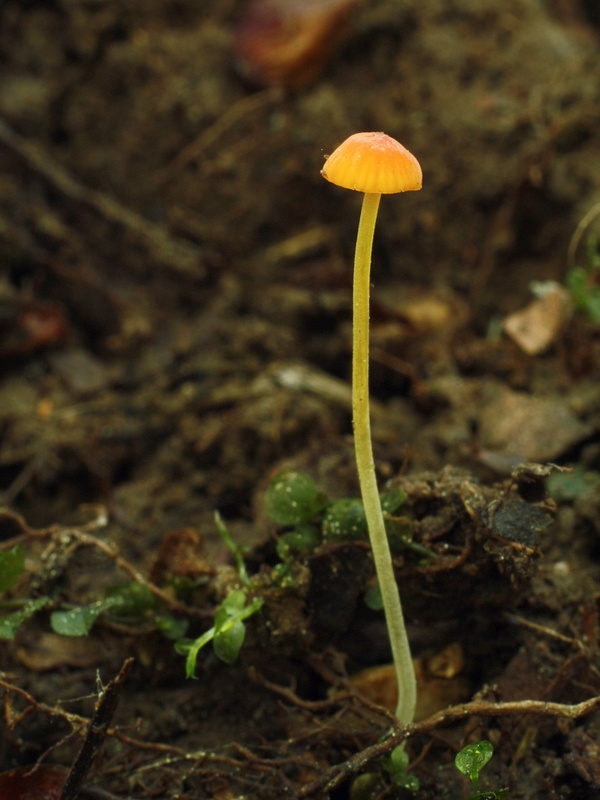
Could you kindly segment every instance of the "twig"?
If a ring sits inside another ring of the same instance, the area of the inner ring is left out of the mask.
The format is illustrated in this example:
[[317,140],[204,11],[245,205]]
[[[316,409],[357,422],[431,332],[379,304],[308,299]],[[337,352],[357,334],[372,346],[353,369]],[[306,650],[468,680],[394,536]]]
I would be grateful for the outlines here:
[[323,792],[330,792],[350,777],[362,771],[374,760],[389,753],[395,747],[409,738],[460,720],[475,716],[488,717],[519,715],[546,716],[572,719],[576,719],[600,709],[600,695],[573,705],[534,700],[501,702],[497,703],[478,700],[450,707],[435,714],[422,722],[399,726],[383,741],[364,749],[343,763],[332,768],[299,791],[299,797],[310,797]]
[[121,555],[119,550],[115,545],[105,542],[93,535],[76,529],[71,529],[64,531],[60,530],[61,533],[65,532],[73,535],[76,540],[82,544],[93,546],[104,554],[114,562],[115,567],[127,573],[133,581],[142,585],[146,588],[155,596],[167,605],[170,610],[190,616],[205,618],[214,616],[214,610],[204,610],[185,605],[173,599],[171,595],[144,577],[138,569]]
[[504,616],[509,622],[535,631],[541,634],[571,645],[582,651],[585,647],[584,643],[579,640],[567,636],[546,626],[539,624],[515,614],[506,612]]
[[[123,557],[116,545],[106,542],[93,534],[108,524],[108,513],[102,505],[92,507],[96,513],[94,519],[78,528],[66,528],[56,525],[43,529],[30,528],[21,516],[12,512],[5,512],[22,529],[23,533],[10,539],[11,546],[23,540],[24,537],[43,538],[50,536],[71,536],[77,544],[94,547],[108,557],[114,564],[116,568],[126,572],[133,581],[142,585],[166,605],[172,611],[204,619],[214,617],[214,610],[206,610],[189,607],[177,601],[168,593],[144,577],[142,573],[132,564]],[[4,549],[2,543],[0,549]]]
[[133,665],[133,658],[128,658],[123,664],[117,676],[107,684],[106,688],[101,692],[92,718],[88,726],[83,744],[68,774],[61,796],[60,800],[77,800],[84,782],[101,748],[116,710],[122,687],[124,682],[130,673]]
[[347,700],[352,697],[352,693],[348,691],[334,696],[325,700],[312,701],[304,700],[297,695],[293,688],[279,685],[269,680],[254,668],[248,669],[248,677],[253,681],[283,698],[293,705],[304,710],[314,711],[323,711],[332,709],[339,706],[340,702]]
[[73,730],[79,731],[89,724],[89,720],[82,716],[67,712],[57,706],[50,706],[42,702],[37,701],[33,696],[23,689],[11,683],[4,679],[4,674],[0,672],[0,687],[11,693],[18,695],[26,701],[28,705],[27,709],[16,716],[10,715],[7,720],[8,728],[12,729],[17,725],[30,713],[34,711],[40,712],[51,717],[57,716],[69,723]]

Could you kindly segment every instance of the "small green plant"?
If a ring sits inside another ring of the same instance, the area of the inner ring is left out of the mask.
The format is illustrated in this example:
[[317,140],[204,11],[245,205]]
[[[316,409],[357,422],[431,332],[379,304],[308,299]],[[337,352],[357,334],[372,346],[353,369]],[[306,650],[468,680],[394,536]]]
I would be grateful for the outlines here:
[[[9,640],[14,638],[20,626],[31,617],[50,603],[52,599],[45,597],[18,599],[8,599],[4,598],[0,600],[0,607],[8,612],[0,617],[0,640]],[[25,552],[21,545],[16,545],[11,548],[0,552],[0,594],[4,594],[14,588],[18,581],[25,571]]]
[[[291,528],[280,535],[277,544],[277,554],[284,563],[293,557],[310,554],[319,544],[361,540],[368,541],[368,526],[363,504],[360,498],[331,499],[318,487],[310,476],[303,472],[287,471],[274,476],[265,493],[265,506],[268,515],[279,525]],[[396,516],[406,499],[405,492],[397,488],[381,493],[379,500],[390,548],[395,554],[408,550],[428,561],[435,559],[435,553],[422,545],[412,541],[413,526],[410,520]]]
[[10,549],[0,552],[0,592],[5,592],[9,590],[14,586],[25,569],[25,554],[23,548],[19,545],[15,545]]
[[[218,532],[232,554],[242,586],[231,591],[217,609],[213,626],[194,641],[183,640],[189,621],[173,614],[164,602],[155,595],[149,586],[141,582],[133,581],[110,587],[100,596],[88,603],[77,604],[64,602],[57,596],[26,598],[0,597],[0,608],[6,611],[0,614],[0,640],[14,639],[20,627],[36,613],[50,606],[50,626],[54,632],[67,637],[86,637],[100,618],[116,621],[120,624],[152,626],[165,637],[176,642],[176,650],[187,657],[186,672],[189,677],[194,676],[198,652],[211,641],[215,653],[220,660],[230,664],[237,659],[245,637],[245,620],[259,611],[264,602],[262,597],[253,595],[253,586],[247,572],[242,554],[217,512],[215,516]],[[24,551],[20,544],[0,552],[0,596],[15,588],[19,580],[26,572]],[[187,592],[191,587],[182,587]]]
[[171,616],[147,585],[133,581],[110,587],[106,591],[105,596],[89,604],[62,606],[51,614],[50,621],[53,631],[64,636],[74,637],[87,636],[98,619],[103,616],[119,623],[137,625],[142,623],[154,625],[168,639],[179,639],[185,632],[188,621]]
[[565,281],[572,297],[575,308],[583,313],[596,323],[600,323],[600,253],[598,237],[592,234],[587,238],[587,263],[583,266],[574,266],[567,273]]
[[[280,562],[274,568],[272,574],[273,584],[282,587],[294,586],[294,563],[313,552],[322,543],[367,539],[368,533],[364,509],[361,499],[330,500],[309,475],[303,472],[290,470],[277,474],[270,482],[265,493],[265,505],[268,515],[279,525],[290,528],[277,537],[276,552]],[[214,625],[195,640],[180,640],[176,646],[178,652],[186,656],[186,674],[191,677],[195,676],[197,659],[200,650],[211,643],[218,659],[230,664],[237,660],[245,637],[245,621],[258,612],[264,604],[264,598],[255,594],[256,590],[248,573],[241,552],[217,512],[215,518],[218,532],[232,554],[243,588],[236,588],[223,601],[216,612]],[[394,524],[393,515],[405,501],[405,494],[397,489],[381,495],[381,506],[399,547],[404,545]],[[407,540],[404,544],[410,548],[411,543]]]
[[194,641],[181,640],[176,643],[176,652],[186,656],[186,676],[192,679],[195,675],[198,655],[201,649],[211,642],[216,656],[222,661],[232,665],[237,659],[245,639],[246,631],[245,621],[259,611],[264,604],[264,598],[259,596],[251,597],[252,583],[247,571],[242,552],[232,538],[220,515],[216,511],[215,518],[217,530],[223,541],[231,552],[235,562],[240,580],[245,587],[232,590],[221,603],[216,613],[213,626]]
[[408,772],[409,758],[403,745],[397,745],[388,756],[378,759],[377,764],[380,771],[364,773],[355,778],[351,785],[350,796],[351,800],[372,800],[386,795],[390,784],[399,789],[404,789],[414,793],[419,789],[420,783],[417,777]]
[[201,649],[211,642],[216,656],[222,661],[228,664],[233,664],[237,659],[245,638],[246,629],[244,621],[259,611],[264,602],[263,598],[257,597],[249,601],[244,590],[231,591],[220,605],[215,617],[214,625],[193,642],[179,641],[176,646],[177,652],[186,655],[186,677],[191,678],[195,677],[197,658]]
[[481,771],[490,760],[493,754],[493,746],[487,739],[482,741],[466,745],[455,757],[455,765],[460,772],[468,777],[475,792],[469,796],[468,800],[502,800],[508,796],[509,790],[505,788],[492,791],[481,791],[479,783],[479,775]]
[[[145,583],[134,581],[112,586],[86,603],[66,602],[57,594],[34,598],[1,597],[14,589],[26,572],[24,551],[21,545],[0,552],[0,640],[13,639],[21,626],[38,612],[50,609],[49,620],[52,631],[66,637],[87,637],[100,619],[132,626],[150,626],[175,643],[177,652],[186,656],[186,675],[195,675],[198,653],[210,643],[218,659],[230,664],[237,660],[245,638],[247,620],[260,611],[265,601],[260,588],[264,583],[249,576],[241,549],[234,541],[218,513],[215,518],[217,531],[231,553],[236,566],[239,582],[218,606],[212,627],[195,639],[184,639],[189,621],[180,615],[173,614],[164,602]],[[299,563],[322,545],[368,538],[364,508],[360,499],[331,500],[305,472],[289,471],[275,476],[267,489],[265,499],[267,513],[284,529],[277,538],[276,552],[280,562],[273,567],[271,585],[285,588],[294,587]],[[383,493],[380,502],[393,551],[412,550],[422,557],[436,557],[433,553],[411,541],[411,523],[395,515],[406,499],[400,488]],[[199,582],[173,582],[172,586],[179,600],[189,597]],[[372,608],[382,608],[379,586],[373,584],[364,598]]]
[[[141,623],[151,623],[169,639],[179,639],[185,632],[187,621],[173,616],[144,584],[133,581],[111,587],[100,597],[88,604],[76,604],[61,602],[55,597],[45,596],[33,598],[0,599],[0,607],[11,612],[0,616],[0,641],[13,639],[21,625],[39,611],[49,606],[57,606],[50,615],[50,625],[53,631],[63,636],[78,637],[89,635],[95,623],[103,616],[134,625]],[[19,544],[10,549],[0,552],[0,593],[5,593],[14,588],[21,576],[25,574],[25,552]]]
[[[279,534],[276,550],[281,562],[274,567],[272,578],[274,584],[283,587],[292,587],[294,583],[294,567],[296,559],[305,557],[324,544],[354,541],[368,541],[368,526],[363,503],[360,498],[330,499],[305,472],[286,471],[274,476],[265,493],[265,505],[267,513],[279,525],[292,528]],[[396,515],[406,500],[406,494],[398,487],[382,493],[379,499],[386,532],[392,554],[408,551],[415,553],[421,561],[430,562],[436,558],[435,552],[412,540],[414,522]],[[367,606],[373,610],[383,610],[383,602],[379,584],[375,583],[366,590],[365,599]]]
[[419,788],[420,784],[418,778],[408,772],[409,764],[409,757],[403,745],[399,745],[392,750],[389,757],[383,760],[383,767],[388,774],[392,782],[396,787],[406,789],[412,792],[416,792]]

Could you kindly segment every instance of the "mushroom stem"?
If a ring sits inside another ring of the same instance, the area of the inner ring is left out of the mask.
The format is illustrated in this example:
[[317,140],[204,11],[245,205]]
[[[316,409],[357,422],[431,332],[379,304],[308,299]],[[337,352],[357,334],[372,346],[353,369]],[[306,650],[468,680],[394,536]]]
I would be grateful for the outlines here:
[[398,686],[397,720],[402,723],[413,722],[416,702],[416,679],[397,585],[379,497],[371,440],[369,404],[369,310],[370,272],[373,237],[381,195],[377,193],[364,193],[355,252],[353,291],[353,332],[352,399],[355,452],[359,480],[377,576],[387,625]]

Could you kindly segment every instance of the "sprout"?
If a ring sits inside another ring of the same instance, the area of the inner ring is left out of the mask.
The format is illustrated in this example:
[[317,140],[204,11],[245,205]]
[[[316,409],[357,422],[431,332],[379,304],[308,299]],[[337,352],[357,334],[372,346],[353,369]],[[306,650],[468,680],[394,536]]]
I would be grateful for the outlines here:
[[493,754],[493,747],[491,743],[485,739],[479,742],[467,744],[455,757],[455,765],[460,772],[468,777],[475,792],[469,796],[468,800],[505,800],[509,793],[509,788],[504,788],[492,791],[481,791],[479,787],[479,775],[481,771],[490,760]]

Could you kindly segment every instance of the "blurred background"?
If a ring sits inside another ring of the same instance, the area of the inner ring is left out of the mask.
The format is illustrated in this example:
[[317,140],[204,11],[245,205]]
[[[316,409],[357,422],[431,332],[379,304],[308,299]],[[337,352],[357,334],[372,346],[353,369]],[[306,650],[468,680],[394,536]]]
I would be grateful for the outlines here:
[[[327,184],[319,174],[325,155],[356,130],[384,130],[418,156],[425,174],[422,192],[383,198],[374,251],[372,336],[374,423],[382,479],[407,466],[438,468],[449,462],[503,474],[513,460],[559,459],[596,431],[595,371],[598,327],[562,292],[569,270],[585,259],[600,197],[600,69],[598,4],[581,0],[217,0],[5,0],[0,7],[0,420],[0,476],[4,502],[26,512],[31,523],[47,525],[83,502],[109,501],[117,518],[143,528],[152,537],[218,507],[233,517],[249,518],[255,489],[284,458],[322,463],[328,451],[350,451],[349,378],[352,255],[361,196]],[[544,416],[537,405],[521,411],[519,431],[542,416],[541,431],[514,446],[514,427],[498,440],[496,421],[507,415],[499,387],[552,398]],[[508,335],[505,321],[532,302],[530,283],[558,281],[558,299]],[[353,482],[352,473],[326,468],[330,481]],[[523,327],[543,340],[536,346],[518,339]],[[595,292],[593,276],[583,290]]]

